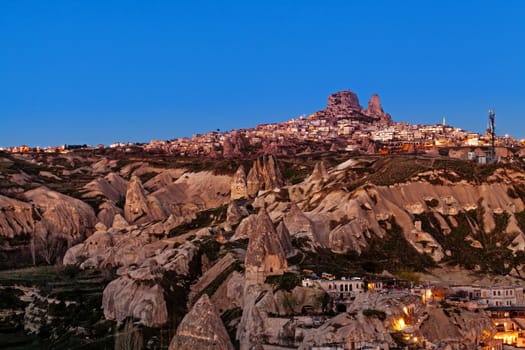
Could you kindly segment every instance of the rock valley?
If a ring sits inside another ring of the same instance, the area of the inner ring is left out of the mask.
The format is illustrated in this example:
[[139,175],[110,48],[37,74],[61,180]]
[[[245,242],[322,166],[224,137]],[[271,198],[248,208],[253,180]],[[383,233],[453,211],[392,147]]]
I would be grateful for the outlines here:
[[[309,150],[308,143],[292,145],[265,143],[253,148],[240,131],[232,131],[223,139],[219,153],[183,155],[146,146],[127,150],[118,148],[79,149],[66,152],[2,152],[0,160],[0,348],[103,349],[359,349],[483,349],[501,345],[499,334],[511,334],[493,319],[498,306],[525,307],[523,294],[525,257],[525,168],[520,147],[497,145],[498,160],[484,164],[454,156],[458,153],[474,153],[476,147],[446,146],[439,151],[382,154],[332,146]],[[384,111],[376,94],[364,110],[354,94],[348,91],[331,95],[327,109],[314,113],[309,120],[351,120],[355,125],[393,126],[392,117]],[[511,298],[483,298],[483,290],[497,291],[517,293]],[[378,147],[369,140],[360,150]],[[518,329],[521,321],[512,321]]]

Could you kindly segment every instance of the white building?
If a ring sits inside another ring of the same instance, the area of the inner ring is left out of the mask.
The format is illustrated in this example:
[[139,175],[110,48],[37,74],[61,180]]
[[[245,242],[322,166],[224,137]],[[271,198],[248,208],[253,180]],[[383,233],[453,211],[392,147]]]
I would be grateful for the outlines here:
[[494,306],[512,306],[525,305],[525,299],[523,289],[523,287],[517,286],[498,286],[496,287],[464,285],[450,286],[450,289],[455,293],[465,292],[465,296],[464,297],[469,300],[476,300],[481,304],[489,307]]
[[320,285],[332,298],[339,299],[345,299],[355,297],[355,295],[366,292],[365,282],[360,278],[355,277],[350,279],[332,280],[320,280],[318,281]]

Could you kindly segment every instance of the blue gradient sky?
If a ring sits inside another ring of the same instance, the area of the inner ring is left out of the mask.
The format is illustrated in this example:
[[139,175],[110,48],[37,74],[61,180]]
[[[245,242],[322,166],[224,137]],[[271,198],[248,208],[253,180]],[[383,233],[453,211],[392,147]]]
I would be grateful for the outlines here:
[[396,120],[417,123],[436,123],[445,115],[449,124],[480,132],[486,127],[488,107],[496,109],[496,130],[498,134],[508,133],[519,138],[525,137],[525,1],[261,1],[255,4],[250,1],[39,1],[5,0],[0,3],[0,146],[27,144],[31,145],[90,144],[174,138],[217,129],[226,130],[285,120],[324,108],[328,94],[344,89],[355,90],[364,106],[372,93],[379,93],[385,110]]

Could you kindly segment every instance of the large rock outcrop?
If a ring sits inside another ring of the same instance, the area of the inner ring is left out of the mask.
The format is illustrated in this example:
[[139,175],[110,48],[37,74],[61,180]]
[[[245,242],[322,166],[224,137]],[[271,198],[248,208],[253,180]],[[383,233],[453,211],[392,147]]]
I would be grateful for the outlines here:
[[320,117],[332,119],[353,117],[354,116],[361,113],[362,109],[357,96],[355,93],[349,90],[344,90],[332,94],[328,97],[328,101],[327,106],[324,110],[316,112],[312,117]]
[[522,213],[525,209],[523,201],[518,194],[523,179],[520,174],[510,170],[496,172],[484,181],[468,181],[452,171],[437,170],[423,171],[414,175],[403,182],[387,186],[368,183],[348,191],[340,188],[340,183],[355,175],[351,169],[361,170],[365,167],[370,167],[370,163],[365,164],[358,160],[354,160],[343,163],[331,170],[322,187],[318,187],[320,176],[312,177],[301,183],[288,188],[290,199],[309,211],[302,212],[293,204],[283,220],[291,235],[304,235],[314,242],[341,254],[350,250],[360,253],[367,250],[371,241],[390,237],[391,223],[395,222],[401,229],[405,240],[420,254],[426,254],[438,263],[444,258],[447,250],[454,248],[449,241],[445,247],[436,232],[442,232],[446,235],[453,231],[459,231],[461,225],[468,228],[470,234],[465,236],[464,244],[486,251],[492,249],[482,242],[481,234],[502,237],[512,243],[507,248],[515,251],[525,246],[525,240],[517,213]]
[[138,318],[143,325],[150,327],[160,327],[167,321],[168,317],[166,304],[164,298],[164,289],[158,284],[141,283],[127,276],[124,276],[109,283],[103,293],[103,305],[105,319],[117,320],[120,323],[128,317]]
[[381,348],[389,348],[389,345],[395,344],[381,321],[375,318],[368,318],[359,313],[355,317],[346,313],[342,313],[329,320],[319,328],[307,333],[298,349],[305,350],[314,347],[324,348],[332,344],[347,344],[352,348],[359,344],[372,344]]
[[359,103],[357,95],[353,92],[348,90],[344,90],[330,95],[328,99],[328,103],[326,108],[313,114],[310,118],[323,118],[332,121],[339,119],[350,119],[366,123],[379,123],[389,125],[393,122],[390,115],[384,113],[377,93],[372,96],[365,111]]
[[247,195],[253,197],[261,190],[271,190],[283,186],[284,182],[276,161],[276,160],[272,154],[260,157],[254,162],[247,176]]
[[128,186],[124,211],[124,217],[131,224],[138,224],[165,219],[171,215],[183,222],[190,222],[198,212],[221,206],[227,203],[229,199],[231,180],[230,176],[213,174],[207,171],[195,173],[186,173],[170,184],[162,187],[152,193],[148,193],[137,176],[132,176]]
[[181,217],[189,221],[194,218],[195,214],[200,211],[221,206],[227,204],[230,198],[231,180],[231,176],[223,175],[216,175],[209,171],[204,171],[195,173],[186,173],[180,177],[172,184],[164,187],[152,193],[148,198],[156,206],[158,205],[167,215],[171,214],[177,217]]
[[218,315],[207,294],[204,294],[195,304],[189,313],[183,319],[179,325],[176,334],[170,343],[169,350],[194,350],[198,349],[209,350],[216,349],[233,350],[234,348],[222,321]]
[[161,218],[166,214],[162,212],[153,212],[150,207],[150,203],[147,198],[146,192],[143,187],[142,183],[137,176],[133,176],[130,181],[127,188],[125,205],[124,210],[125,219],[131,223],[141,223]]
[[236,172],[233,177],[231,185],[231,191],[230,196],[232,200],[242,199],[243,198],[247,198],[247,182],[245,168],[241,165]]
[[384,124],[388,125],[392,124],[392,120],[391,116],[383,111],[380,100],[379,95],[375,94],[373,94],[369,100],[367,108],[364,113],[369,116],[376,117],[380,118],[380,121]]
[[165,296],[170,290],[166,291],[162,286],[161,282],[167,273],[175,274],[180,278],[186,276],[190,273],[190,265],[199,249],[190,241],[176,248],[169,242],[160,241],[154,243],[143,245],[134,257],[134,263],[123,267],[118,270],[120,276],[109,284],[104,291],[102,301],[105,318],[121,322],[128,317],[134,317],[147,327],[160,327],[168,321],[168,314]]
[[313,223],[299,208],[294,202],[284,219],[284,224],[289,232],[290,236],[307,237],[313,242],[318,242],[319,240]]
[[420,329],[422,334],[428,342],[435,344],[441,343],[456,344],[461,344],[470,348],[477,345],[479,341],[487,341],[491,340],[495,332],[494,327],[489,315],[483,311],[476,310],[477,312],[462,309],[460,313],[451,313],[446,315],[443,309],[439,308],[430,308],[428,311],[428,317],[422,325]]
[[359,100],[356,94],[349,90],[345,90],[330,95],[328,99],[328,104],[326,110],[335,113],[333,114],[342,113],[353,110],[355,111],[359,111],[363,109],[359,103]]
[[33,210],[34,210],[30,204],[8,197],[0,195],[0,236],[4,237],[13,238],[19,235],[28,235],[34,233],[35,227],[35,221],[33,217]]
[[37,217],[40,217],[45,231],[53,236],[63,238],[71,242],[84,237],[92,232],[97,221],[93,209],[87,204],[82,201],[54,191],[52,191],[45,187],[40,187],[33,190],[27,191],[24,195],[39,211]]
[[116,203],[120,201],[125,197],[128,185],[128,182],[119,175],[115,173],[110,173],[104,177],[100,177],[92,181],[84,186],[84,191],[82,197],[87,198],[95,198],[99,196],[106,198]]
[[247,283],[263,283],[266,277],[272,275],[279,275],[284,273],[288,268],[285,251],[271,220],[265,210],[261,210],[256,219],[255,224],[256,230],[250,234],[245,260],[246,277]]

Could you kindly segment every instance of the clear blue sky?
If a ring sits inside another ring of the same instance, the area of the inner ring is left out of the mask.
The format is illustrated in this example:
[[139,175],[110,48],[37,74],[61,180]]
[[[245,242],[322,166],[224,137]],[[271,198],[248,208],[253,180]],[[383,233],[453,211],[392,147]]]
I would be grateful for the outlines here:
[[70,1],[42,1],[2,0],[0,7],[0,146],[27,144],[31,145],[90,144],[174,138],[217,129],[226,130],[285,120],[324,108],[328,94],[345,89],[355,90],[364,106],[372,93],[379,93],[385,110],[396,120],[417,123],[437,123],[445,114],[449,124],[476,131],[485,130],[489,106],[496,110],[496,131],[500,134],[508,133],[519,138],[525,138],[525,1],[259,1],[116,1],[110,0]]

